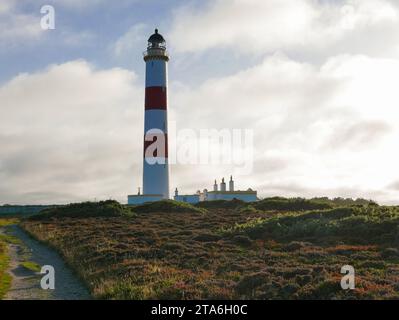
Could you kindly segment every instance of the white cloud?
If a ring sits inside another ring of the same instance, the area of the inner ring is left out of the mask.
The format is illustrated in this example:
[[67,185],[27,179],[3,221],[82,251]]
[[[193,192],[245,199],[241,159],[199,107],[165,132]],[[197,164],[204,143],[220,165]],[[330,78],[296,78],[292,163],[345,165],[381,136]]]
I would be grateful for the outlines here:
[[11,46],[18,44],[21,40],[25,40],[36,39],[42,34],[42,30],[40,26],[40,17],[38,14],[37,16],[29,14],[22,13],[17,10],[15,1],[8,1],[10,2],[0,3],[0,45],[4,45]]
[[54,0],[54,5],[60,5],[71,8],[78,9],[86,8],[95,6],[106,3],[108,1],[104,0],[87,0],[83,1],[79,0]]
[[[348,0],[336,2],[325,2],[310,0],[299,0],[295,1],[285,0],[219,0],[210,1],[205,9],[201,10],[188,6],[179,9],[176,13],[170,38],[178,51],[185,52],[201,51],[217,47],[223,47],[243,52],[259,54],[270,51],[285,49],[300,48],[305,51],[311,46],[312,50],[327,48],[348,37],[352,36],[353,32],[373,29],[385,24],[394,23],[398,27],[398,9],[386,0]],[[360,41],[371,41],[370,37]]]
[[[315,195],[371,197],[384,202],[393,202],[399,196],[386,187],[391,181],[399,161],[396,145],[399,138],[398,128],[399,112],[396,106],[399,94],[394,85],[399,82],[399,60],[374,59],[363,56],[340,56],[329,59],[323,66],[319,67],[293,61],[280,54],[266,59],[259,65],[229,77],[208,80],[198,88],[186,88],[179,93],[172,94],[173,117],[180,126],[199,129],[203,127],[252,128],[255,132],[256,147],[254,172],[250,175],[237,177],[242,186],[254,186],[264,195],[310,196]],[[202,183],[207,178],[207,188],[212,178],[229,175],[232,169],[226,166],[204,167],[205,175],[199,175]],[[186,175],[181,177],[176,169],[176,178],[189,189],[194,189],[197,183],[190,182]]]
[[138,24],[133,26],[123,35],[117,39],[115,43],[112,44],[111,48],[112,52],[116,57],[120,57],[125,55],[129,55],[138,50],[144,51],[143,48],[145,44],[147,39],[145,31],[147,26],[144,24]]
[[140,174],[142,147],[135,137],[142,136],[142,108],[143,92],[137,89],[135,74],[121,69],[95,70],[84,61],[72,61],[61,65],[54,65],[39,73],[19,75],[0,88],[0,101],[2,116],[0,120],[2,155],[0,162],[0,178],[2,182],[0,186],[1,201],[25,203],[46,203],[98,198],[116,197],[121,201],[125,200],[125,195],[135,187],[134,182],[140,183]]
[[[69,1],[59,0],[53,3],[55,10],[55,30],[43,30],[41,27],[41,20],[43,16],[40,12],[41,6],[35,7],[36,9],[29,13],[23,12],[21,4],[27,4],[28,1],[24,3],[19,3],[14,0],[0,3],[0,46],[8,49],[13,48],[19,48],[23,44],[25,45],[42,39],[46,36],[56,34],[57,37],[51,39],[52,43],[59,41],[62,45],[71,46],[85,46],[96,38],[96,34],[92,31],[84,30],[74,30],[69,26],[58,27],[57,21],[58,9],[58,4],[73,9],[82,9],[91,6],[91,7],[105,2],[103,0],[83,1]],[[32,5],[38,5],[33,0]]]
[[9,0],[11,1],[6,1],[0,2],[0,14],[3,14],[8,11],[12,8],[14,4],[13,1]]

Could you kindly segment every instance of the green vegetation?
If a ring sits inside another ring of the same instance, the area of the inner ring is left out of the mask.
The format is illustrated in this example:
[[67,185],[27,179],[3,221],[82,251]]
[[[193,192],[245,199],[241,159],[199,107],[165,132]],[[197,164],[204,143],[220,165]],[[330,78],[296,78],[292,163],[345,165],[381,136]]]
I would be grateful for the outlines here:
[[30,271],[36,272],[40,272],[41,271],[41,267],[36,263],[31,261],[26,261],[21,263],[21,266]]
[[199,202],[199,203],[195,205],[200,208],[211,209],[221,208],[222,209],[236,209],[245,205],[247,205],[246,204],[243,200],[234,199],[230,201],[224,200],[207,201]]
[[[11,284],[11,276],[7,272],[9,265],[8,247],[8,243],[16,241],[15,239],[9,236],[4,234],[0,234],[0,300],[4,298],[5,295],[9,289]],[[0,219],[0,227],[2,227],[14,224],[19,221],[15,219]]]
[[[194,206],[172,201],[165,201],[132,207],[135,217],[127,221],[124,215],[82,214],[42,215],[38,218],[24,220],[21,225],[35,237],[57,249],[88,286],[95,297],[109,299],[399,299],[399,208],[380,206],[368,200],[332,199],[321,198],[308,200],[301,199],[270,198],[254,203],[243,203],[238,201],[205,203]],[[340,288],[341,267],[348,263],[356,268],[356,290],[345,291]]]
[[242,212],[269,211],[296,211],[319,210],[330,209],[338,207],[347,207],[359,205],[378,205],[374,202],[369,200],[359,199],[354,200],[352,199],[337,198],[331,199],[324,197],[310,199],[298,198],[270,197],[272,198],[266,198],[256,202],[251,203],[247,203],[241,200],[235,199],[228,201],[224,200],[206,201],[196,204],[197,207],[211,209],[235,209]]
[[11,225],[16,224],[19,222],[19,219],[13,218],[1,219],[0,217],[0,227],[3,227]]
[[313,198],[309,200],[314,201],[325,203],[327,203],[333,205],[334,207],[341,206],[365,205],[377,205],[377,203],[371,200],[368,200],[360,198],[355,199],[349,198],[343,198],[339,197],[331,199],[330,199],[326,197],[319,197],[317,198]]
[[151,202],[141,205],[136,206],[132,206],[132,210],[137,213],[149,213],[153,212],[174,213],[206,213],[207,211],[201,208],[198,208],[192,205],[187,203],[170,200],[161,200],[163,201]]
[[130,209],[120,204],[116,201],[110,200],[105,201],[95,202],[89,202],[70,204],[66,206],[52,208],[43,210],[39,214],[26,218],[33,220],[38,220],[50,218],[70,217],[73,218],[96,217],[130,217],[134,216]]
[[274,217],[251,220],[243,224],[238,224],[229,230],[234,234],[241,233],[248,235],[253,239],[272,239],[281,241],[300,240],[306,240],[317,242],[335,241],[338,239],[343,239],[348,243],[367,243],[393,245],[399,245],[399,207],[380,207],[373,205],[366,206],[355,206],[346,208],[344,207],[327,210],[308,211],[304,213],[297,213],[293,212],[286,214],[280,214]]
[[0,300],[3,299],[5,295],[9,289],[11,284],[11,276],[7,273],[8,265],[9,267],[9,262],[8,251],[6,243],[0,239]]
[[255,209],[262,210],[267,210],[290,211],[296,211],[313,210],[330,209],[334,206],[326,201],[312,200],[308,200],[300,198],[294,198],[290,199],[278,197],[269,198],[256,202],[252,204]]

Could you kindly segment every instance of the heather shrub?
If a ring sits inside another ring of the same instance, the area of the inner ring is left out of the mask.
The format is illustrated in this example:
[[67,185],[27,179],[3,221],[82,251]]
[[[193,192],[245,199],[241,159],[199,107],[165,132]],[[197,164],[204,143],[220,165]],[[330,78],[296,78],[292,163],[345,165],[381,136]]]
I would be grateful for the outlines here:
[[76,218],[99,217],[115,217],[122,216],[131,217],[135,214],[127,207],[113,200],[108,200],[106,201],[94,202],[90,202],[76,203],[58,207],[46,209],[37,214],[26,219],[31,220],[38,220],[50,218],[56,218],[65,217]]
[[242,224],[237,224],[228,230],[227,233],[238,234],[245,234],[254,239],[267,239],[271,238],[285,241],[296,240],[323,241],[333,240],[339,237],[348,242],[363,243],[389,243],[394,244],[398,242],[399,219],[399,209],[395,207],[358,206],[347,208],[338,208],[327,210],[321,210],[302,213],[290,213],[267,218],[257,218]]
[[234,209],[245,206],[246,204],[244,201],[236,199],[232,199],[234,200],[221,200],[207,201],[199,202],[199,203],[195,205],[200,208],[213,209],[217,208],[226,209]]
[[222,238],[218,235],[206,233],[202,233],[204,234],[200,234],[193,238],[193,240],[201,242],[212,242],[220,240]]
[[137,213],[149,213],[153,212],[176,213],[204,213],[208,212],[205,209],[196,207],[188,203],[171,200],[163,200],[161,201],[151,202],[141,205],[136,206],[132,206],[132,210]]
[[290,199],[279,197],[272,198],[267,198],[252,204],[255,209],[267,211],[267,210],[290,211],[298,211],[315,210],[330,209],[334,207],[330,204],[326,203],[315,200],[309,200],[301,198],[294,198]]

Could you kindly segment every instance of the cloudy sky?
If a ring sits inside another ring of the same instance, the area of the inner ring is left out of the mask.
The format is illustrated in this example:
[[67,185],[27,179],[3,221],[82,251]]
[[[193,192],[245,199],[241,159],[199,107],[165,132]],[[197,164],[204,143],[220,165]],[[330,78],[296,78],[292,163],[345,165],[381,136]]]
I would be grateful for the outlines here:
[[[107,1],[103,0],[1,0],[0,9],[0,204],[54,203],[111,198],[126,202],[126,195],[134,193],[141,184],[144,101],[144,64],[142,57],[148,37],[157,26],[166,39],[171,57],[169,68],[169,119],[179,129],[251,129],[254,136],[253,166],[251,172],[235,175],[236,186],[242,190],[252,186],[262,196],[335,196],[372,198],[381,203],[399,204],[399,89],[399,1],[393,0],[201,0],[194,1],[134,0]],[[171,166],[171,189],[177,187],[187,193],[211,186],[214,179],[229,176],[236,169],[234,165],[199,164],[193,165],[176,164]],[[56,12],[56,30],[41,30],[42,5],[53,5]]]

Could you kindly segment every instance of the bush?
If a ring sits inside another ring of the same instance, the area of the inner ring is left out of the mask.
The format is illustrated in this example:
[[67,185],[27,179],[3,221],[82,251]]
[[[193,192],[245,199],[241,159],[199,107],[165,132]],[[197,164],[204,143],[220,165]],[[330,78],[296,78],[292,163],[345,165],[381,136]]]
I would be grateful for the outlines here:
[[199,203],[195,205],[200,208],[204,208],[209,209],[213,208],[230,209],[235,209],[247,205],[244,201],[236,199],[232,199],[234,200],[223,200],[205,201],[199,202]]
[[315,286],[310,285],[305,285],[300,291],[298,297],[301,299],[308,299],[327,300],[331,299],[335,297],[339,296],[339,294],[344,292],[340,286],[340,282],[332,280],[326,280]]
[[399,258],[399,250],[396,248],[385,248],[381,254],[382,257],[386,259],[395,258]]
[[252,205],[250,204],[246,204],[242,206],[236,208],[236,211],[243,214],[251,214],[260,213],[263,211],[255,209],[256,208]]
[[184,248],[185,248],[183,244],[175,242],[167,242],[160,247],[163,249],[169,251],[173,251],[184,250]]
[[193,240],[201,242],[214,242],[220,240],[221,238],[220,236],[212,234],[207,234],[203,233],[205,234],[201,234],[193,238]]
[[293,241],[283,247],[283,249],[290,252],[292,251],[296,251],[311,245],[310,243],[295,241]]
[[294,198],[290,199],[278,197],[269,198],[253,203],[255,209],[267,211],[267,210],[290,211],[298,211],[315,210],[332,209],[333,207],[332,205],[325,202],[314,200],[308,200],[301,198]]
[[163,200],[161,201],[151,202],[141,205],[136,206],[132,206],[132,210],[137,213],[149,213],[153,212],[168,213],[205,213],[208,211],[204,209],[196,207],[190,204],[182,202],[171,200]]
[[399,209],[396,207],[381,207],[368,205],[346,208],[336,208],[336,209],[307,212],[301,214],[289,213],[268,218],[260,218],[254,219],[243,224],[237,224],[226,233],[239,234],[245,234],[254,239],[274,239],[286,241],[298,240],[323,241],[333,240],[338,237],[347,242],[362,243],[384,243],[395,244],[398,239],[397,235],[399,228]]
[[64,206],[47,209],[40,212],[40,213],[27,218],[29,220],[38,220],[56,217],[86,218],[89,217],[114,217],[123,216],[130,217],[134,216],[130,209],[113,200],[106,200],[108,201],[76,203]]
[[245,276],[237,283],[236,287],[236,291],[240,294],[246,295],[251,297],[255,296],[255,291],[259,288],[263,286],[268,282],[270,278],[270,274],[265,272],[258,272],[260,273],[255,273]]
[[248,247],[252,245],[252,241],[249,237],[241,235],[236,235],[238,236],[233,237],[233,242],[239,245]]

